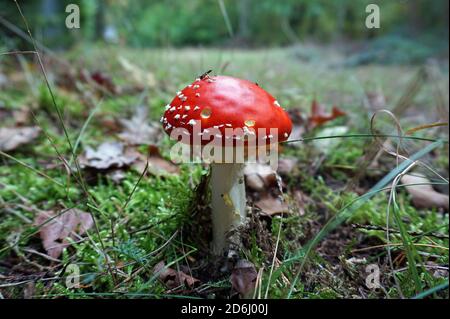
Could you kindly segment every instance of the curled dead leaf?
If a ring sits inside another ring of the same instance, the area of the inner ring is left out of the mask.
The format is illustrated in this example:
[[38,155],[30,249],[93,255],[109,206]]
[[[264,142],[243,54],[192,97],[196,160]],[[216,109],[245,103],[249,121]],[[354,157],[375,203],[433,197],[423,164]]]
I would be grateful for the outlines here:
[[149,122],[148,117],[148,111],[146,107],[138,107],[135,112],[131,119],[120,119],[119,121],[124,129],[119,135],[119,138],[125,142],[130,145],[141,145],[156,144],[161,138],[162,134],[161,125]]
[[154,267],[153,272],[158,277],[160,281],[166,285],[170,289],[174,289],[181,286],[185,286],[189,288],[193,288],[197,284],[200,282],[199,280],[189,275],[188,275],[181,271],[177,271],[171,268],[165,266],[165,262],[161,261]]
[[14,150],[20,146],[29,143],[39,136],[40,128],[36,126],[31,127],[14,127],[8,128],[6,127],[0,128],[0,151],[10,151]]
[[58,215],[53,211],[43,211],[36,216],[34,223],[36,226],[40,226],[39,234],[42,241],[42,244],[48,255],[53,258],[58,258],[64,249],[70,245],[68,239],[76,240],[81,235],[82,235],[94,225],[94,222],[91,215],[78,209],[74,208],[66,211]]
[[314,99],[311,106],[311,113],[308,119],[309,124],[310,128],[312,128],[323,125],[328,122],[342,116],[346,115],[346,113],[336,106],[333,106],[332,109],[331,113],[327,113],[324,106],[323,105],[318,103],[316,99]]
[[418,173],[414,173],[414,175],[406,175],[402,177],[401,182],[404,184],[425,184],[423,185],[414,185],[406,186],[406,189],[411,196],[414,205],[419,208],[440,208],[445,209],[447,212],[449,208],[449,196],[447,195],[436,192],[431,185],[425,185],[431,183],[428,178],[423,175]]
[[[159,149],[155,146],[151,145],[149,148],[148,163],[148,167],[147,171],[153,175],[158,176],[169,174],[179,174],[180,170],[179,166],[163,158],[159,151]],[[139,174],[143,173],[147,164],[147,157],[142,154],[140,154],[138,159],[132,166]]]
[[83,168],[89,168],[101,170],[104,170],[112,168],[120,168],[124,167],[129,166],[138,159],[139,153],[132,149],[126,149],[122,143],[114,142],[104,142],[95,150],[87,146],[85,153],[79,157],[80,166]]
[[258,163],[247,163],[244,168],[244,174],[246,182],[247,187],[255,191],[261,191],[269,187],[276,185],[277,181],[276,174],[269,165]]
[[247,299],[252,297],[255,288],[257,277],[257,272],[254,264],[247,260],[241,259],[236,264],[232,272],[230,279],[233,289],[240,294],[241,298]]
[[266,215],[270,216],[278,214],[288,213],[289,211],[289,207],[286,202],[282,201],[278,196],[276,197],[268,193],[267,193],[262,195],[262,197],[254,204],[259,208],[260,208],[263,214]]

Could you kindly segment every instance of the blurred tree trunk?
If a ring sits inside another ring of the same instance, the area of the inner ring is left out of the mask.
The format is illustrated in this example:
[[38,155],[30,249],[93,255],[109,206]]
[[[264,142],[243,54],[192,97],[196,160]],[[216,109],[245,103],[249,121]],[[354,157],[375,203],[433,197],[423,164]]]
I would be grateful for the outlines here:
[[414,36],[415,35],[419,33],[418,32],[422,29],[423,25],[423,14],[424,14],[421,9],[421,3],[417,0],[410,0],[408,3],[408,13],[410,24],[410,30]]
[[239,19],[238,30],[238,38],[242,40],[247,40],[250,34],[249,20],[250,14],[250,1],[248,0],[239,0],[238,3],[238,15]]
[[52,37],[56,36],[59,33],[53,19],[58,13],[58,1],[56,0],[43,0],[41,3],[41,13],[43,17],[44,17],[46,22],[44,27],[42,32],[46,35],[44,36]]
[[105,2],[104,0],[100,0],[95,2],[97,3],[97,4],[95,16],[95,36],[96,40],[102,40],[103,38],[105,27]]

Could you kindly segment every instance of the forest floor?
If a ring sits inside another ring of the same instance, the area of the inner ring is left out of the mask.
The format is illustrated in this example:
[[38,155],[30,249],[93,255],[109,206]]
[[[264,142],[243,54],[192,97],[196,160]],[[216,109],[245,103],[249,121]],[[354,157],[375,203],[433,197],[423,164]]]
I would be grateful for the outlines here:
[[[344,66],[345,57],[328,48],[248,50],[180,49],[129,50],[106,47],[80,47],[63,54],[47,53],[42,56],[49,87],[34,55],[0,55],[0,298],[135,298],[236,298],[240,296],[260,298],[375,298],[422,297],[448,298],[449,230],[448,207],[448,128],[434,124],[448,119],[448,61],[418,66],[379,65]],[[168,159],[172,143],[162,131],[159,119],[176,92],[210,69],[216,74],[226,74],[254,81],[277,98],[290,113],[294,124],[292,138],[305,139],[281,145],[278,174],[282,189],[265,165],[249,165],[246,175],[249,221],[241,230],[243,245],[238,262],[209,255],[210,227],[207,186],[208,166],[200,164],[174,164]],[[334,105],[346,115],[317,122],[314,118],[327,118]],[[372,133],[404,136],[373,138]],[[319,106],[312,115],[310,106],[314,103]]]

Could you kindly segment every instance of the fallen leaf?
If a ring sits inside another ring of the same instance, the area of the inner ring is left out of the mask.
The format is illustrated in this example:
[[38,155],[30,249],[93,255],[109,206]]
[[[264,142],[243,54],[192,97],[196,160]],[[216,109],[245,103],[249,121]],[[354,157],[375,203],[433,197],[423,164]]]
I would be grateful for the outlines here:
[[116,86],[111,77],[100,71],[89,72],[88,70],[82,69],[79,73],[79,79],[83,82],[92,84],[99,89],[107,92],[112,94],[116,94],[120,91],[118,86]]
[[289,206],[283,201],[278,197],[275,197],[268,193],[267,193],[262,195],[262,197],[254,204],[259,208],[260,208],[263,214],[270,216],[278,214],[288,213],[289,211]]
[[255,288],[257,276],[257,272],[253,263],[243,259],[240,259],[236,264],[232,272],[230,279],[233,289],[240,294],[241,297],[245,299],[253,297],[252,296]]
[[276,174],[269,165],[265,164],[257,163],[247,163],[244,168],[244,174],[246,182],[247,187],[253,190],[257,191],[261,191],[269,187],[276,185],[277,181]]
[[[326,139],[322,139],[314,140],[313,145],[324,154],[328,154],[333,151],[335,147],[339,145],[343,140],[336,138],[328,138]],[[348,131],[348,127],[344,126],[334,126],[332,127],[328,127],[323,129],[315,135],[317,137],[324,136],[328,136],[345,135]]]
[[36,126],[31,127],[18,127],[4,128],[0,128],[0,151],[11,151],[17,148],[22,145],[27,144],[37,138],[40,132],[40,128]]
[[[449,196],[447,195],[436,192],[431,185],[413,185],[411,186],[405,186],[407,191],[411,195],[412,201],[415,206],[419,208],[440,208],[445,209],[447,212],[449,208]],[[431,182],[423,175],[418,173],[414,173],[414,175],[406,175],[402,177],[401,182],[404,184],[425,184]]]
[[[175,164],[163,158],[160,153],[158,147],[151,145],[149,148],[148,163],[148,167],[147,171],[155,176],[159,176],[167,174],[179,174],[180,168]],[[147,157],[141,153],[138,160],[132,166],[139,174],[143,173],[147,164]]]
[[156,84],[156,80],[154,75],[150,72],[146,72],[142,71],[141,67],[136,66],[127,59],[119,55],[118,60],[122,67],[130,74],[131,78],[136,84],[138,86],[141,88],[150,88],[155,86]]
[[117,88],[113,81],[110,77],[103,73],[99,71],[97,71],[90,74],[92,80],[93,80],[99,85],[105,88],[111,93],[117,93]]
[[159,124],[151,123],[148,120],[148,112],[147,108],[143,107],[137,107],[135,113],[131,119],[120,119],[119,121],[124,129],[119,135],[119,137],[128,144],[133,145],[142,145],[155,144],[161,139],[162,135],[162,131]]
[[177,271],[171,268],[166,267],[164,261],[160,261],[153,269],[153,273],[158,276],[159,280],[166,285],[169,289],[173,289],[181,286],[185,286],[191,288],[195,286],[196,284],[200,282],[199,280],[189,275],[188,275],[181,271]]
[[45,211],[38,214],[35,219],[34,223],[37,227],[41,225],[39,232],[43,246],[49,256],[53,258],[58,258],[64,249],[70,245],[68,239],[76,240],[78,236],[82,235],[94,225],[94,222],[91,215],[78,209],[74,208],[66,211],[57,216],[54,211]]
[[91,168],[100,170],[104,170],[112,168],[120,168],[124,167],[129,166],[139,158],[139,153],[132,149],[126,149],[122,143],[114,142],[104,142],[95,150],[87,146],[85,153],[79,157],[80,166],[83,168]]
[[311,106],[311,113],[308,119],[308,124],[310,128],[312,128],[323,125],[328,122],[342,116],[346,115],[347,114],[336,106],[333,106],[332,109],[331,113],[327,113],[324,106],[323,105],[318,103],[316,99],[314,99]]

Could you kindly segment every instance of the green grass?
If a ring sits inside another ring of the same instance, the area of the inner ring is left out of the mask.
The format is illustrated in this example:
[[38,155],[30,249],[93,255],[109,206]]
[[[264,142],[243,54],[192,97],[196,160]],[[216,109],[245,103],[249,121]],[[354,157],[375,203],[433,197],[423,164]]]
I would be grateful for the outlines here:
[[[133,298],[138,297],[161,298],[183,298],[183,294],[169,292],[156,278],[152,268],[161,260],[175,269],[188,264],[188,260],[207,259],[180,229],[185,224],[195,222],[189,214],[195,187],[207,171],[199,165],[182,165],[180,175],[159,177],[150,175],[143,178],[135,189],[140,174],[131,170],[126,171],[124,180],[117,184],[105,176],[99,176],[85,186],[93,198],[88,199],[73,175],[68,185],[67,173],[55,152],[55,148],[69,160],[72,154],[56,114],[51,96],[44,83],[38,84],[36,97],[23,82],[21,87],[13,87],[0,91],[0,101],[9,109],[17,109],[23,105],[33,107],[39,123],[51,140],[42,133],[38,141],[9,154],[13,159],[0,155],[0,262],[0,273],[10,279],[3,282],[17,282],[26,275],[20,267],[13,271],[8,263],[19,264],[34,270],[39,278],[43,272],[33,264],[42,265],[57,280],[36,281],[34,296],[48,298],[62,295],[71,298]],[[79,47],[69,53],[69,58],[76,66],[83,55],[87,70],[99,69],[112,76],[117,84],[127,86],[129,77],[120,66],[115,56],[124,56],[155,75],[159,86],[148,89],[145,101],[138,93],[115,97],[94,98],[98,107],[95,112],[84,104],[77,94],[61,89],[55,83],[51,85],[72,145],[78,144],[77,154],[87,145],[95,146],[106,140],[117,140],[116,135],[104,127],[102,120],[128,117],[139,103],[149,107],[151,120],[158,120],[165,104],[170,100],[177,90],[208,69],[218,72],[225,65],[223,73],[256,81],[275,96],[287,109],[297,107],[308,113],[313,97],[328,106],[336,104],[350,115],[327,125],[347,125],[350,134],[370,134],[369,124],[371,111],[362,107],[363,93],[381,90],[392,106],[417,71],[417,67],[369,66],[354,68],[330,68],[329,64],[314,60],[308,63],[297,60],[292,49],[253,50],[174,49],[137,50]],[[380,248],[353,254],[353,249],[387,244],[384,230],[349,228],[354,223],[369,226],[385,227],[389,193],[384,188],[402,169],[395,170],[395,162],[387,160],[368,173],[370,187],[387,175],[391,177],[356,205],[348,219],[339,217],[341,210],[360,196],[353,191],[344,191],[344,187],[359,169],[357,162],[371,138],[340,138],[312,176],[308,170],[322,154],[312,143],[299,143],[299,147],[285,146],[283,156],[297,157],[299,169],[284,179],[287,185],[286,198],[293,203],[292,190],[300,189],[312,200],[305,208],[305,215],[300,216],[294,204],[289,215],[272,218],[266,229],[273,244],[280,233],[278,255],[281,264],[268,282],[273,253],[258,245],[261,234],[254,230],[250,232],[250,245],[241,252],[259,269],[263,268],[262,287],[263,295],[268,287],[268,298],[338,298],[359,296],[358,288],[362,287],[369,298],[386,297],[384,291],[369,291],[364,285],[364,266],[347,266],[344,261],[352,257],[366,258],[367,262],[387,267],[386,248]],[[430,234],[448,235],[449,220],[436,210],[418,210],[411,204],[410,197],[402,188],[398,187],[390,226],[395,230],[390,239],[396,257],[406,253],[406,259],[396,267],[405,269],[396,274],[404,295],[408,297],[429,293],[433,297],[448,297],[447,291],[433,289],[448,282],[448,277],[438,277],[421,265],[430,262],[439,265],[448,265],[448,238],[434,238]],[[27,252],[31,248],[43,253],[36,227],[25,220],[33,220],[38,210],[61,209],[75,207],[90,212],[95,218],[99,230],[91,229],[87,237],[64,251],[59,264],[53,264],[41,256]],[[212,297],[229,293],[231,286],[226,275],[202,282],[204,293],[188,292],[189,297]],[[425,122],[434,102],[431,85],[425,85],[414,102]],[[82,276],[82,288],[70,289],[65,287],[64,266],[71,263],[79,264]],[[448,156],[441,144],[426,161],[448,177]],[[0,292],[5,297],[22,297],[24,286],[2,287],[0,281]],[[381,280],[389,297],[399,297],[399,292],[388,274]],[[413,153],[421,152],[433,143],[415,140],[407,145]],[[343,57],[324,49],[322,56],[325,61],[336,61]],[[158,144],[163,156],[167,157],[171,143],[165,138]],[[325,253],[327,244],[335,245],[339,259]],[[340,222],[324,229],[325,222],[334,217]],[[352,240],[337,240],[333,233],[345,238],[348,230]],[[432,132],[426,131],[419,135],[435,139]],[[37,72],[30,74],[38,81],[43,78]],[[306,137],[320,136],[319,131],[312,131]],[[11,125],[11,119],[5,118],[0,124]],[[407,121],[404,127],[413,127],[416,123]],[[305,247],[312,248],[305,259]],[[30,167],[48,176],[37,175]],[[12,62],[3,57],[6,67]]]

